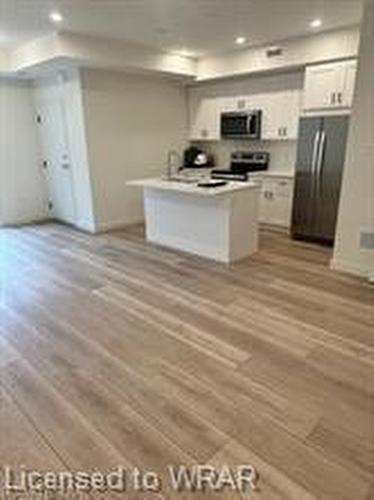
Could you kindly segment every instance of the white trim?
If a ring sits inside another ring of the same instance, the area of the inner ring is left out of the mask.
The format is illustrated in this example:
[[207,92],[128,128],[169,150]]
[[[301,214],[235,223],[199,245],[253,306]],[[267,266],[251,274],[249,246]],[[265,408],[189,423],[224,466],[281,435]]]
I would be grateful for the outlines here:
[[10,221],[4,220],[6,221],[0,221],[0,229],[3,228],[16,227],[26,225],[38,224],[48,222],[53,220],[53,218],[48,216],[42,215],[44,216],[34,217],[30,219],[31,218],[23,218],[23,217]]
[[350,274],[366,278],[370,277],[370,272],[365,268],[364,268],[358,264],[345,261],[338,259],[331,259],[330,264],[330,268],[333,270]]
[[94,234],[97,232],[95,227],[92,223],[91,221],[74,221],[73,223],[69,224],[74,227],[85,232],[92,233],[90,234]]
[[107,232],[109,231],[121,229],[122,229],[133,225],[145,223],[144,218],[140,218],[142,219],[135,220],[130,222],[130,221],[119,220],[115,221],[103,222],[98,223],[95,225],[95,229],[91,232],[98,233]]

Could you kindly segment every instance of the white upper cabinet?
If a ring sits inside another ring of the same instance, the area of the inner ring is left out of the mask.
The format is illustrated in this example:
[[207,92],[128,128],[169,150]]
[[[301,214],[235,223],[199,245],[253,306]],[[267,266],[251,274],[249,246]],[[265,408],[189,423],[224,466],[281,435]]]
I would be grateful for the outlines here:
[[197,95],[190,95],[189,103],[190,125],[190,140],[200,141],[213,140],[220,140],[220,112],[219,99],[201,97]]
[[262,94],[254,94],[250,96],[207,97],[193,91],[189,95],[190,133],[190,140],[199,141],[220,140],[220,113],[256,109],[263,110],[262,119],[262,140],[296,140],[298,131],[298,126],[301,104],[301,90],[292,90]]
[[249,97],[241,96],[235,96],[233,97],[229,97],[219,98],[219,102],[220,112],[227,112],[242,111],[253,107],[250,102]]
[[343,62],[311,66],[306,69],[304,97],[303,106],[304,110],[315,110],[349,108],[351,107],[353,98],[357,64],[355,60],[352,60]]
[[262,128],[262,139],[267,140],[293,140],[297,139],[301,100],[301,94],[299,90],[292,90],[283,92],[271,93],[263,96],[263,102],[261,108],[263,109]]

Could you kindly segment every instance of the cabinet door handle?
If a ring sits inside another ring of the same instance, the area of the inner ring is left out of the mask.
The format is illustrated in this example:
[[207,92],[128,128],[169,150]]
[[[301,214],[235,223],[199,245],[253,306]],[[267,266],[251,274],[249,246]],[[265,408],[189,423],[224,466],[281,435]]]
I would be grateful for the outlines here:
[[284,129],[284,135],[286,138],[288,134],[288,130],[286,126]]
[[342,92],[339,92],[338,95],[338,103],[341,104],[343,103],[343,96]]
[[335,92],[331,94],[331,104],[334,105],[335,105],[336,101],[336,94]]
[[282,133],[282,129],[280,128],[278,128],[278,136],[281,137]]

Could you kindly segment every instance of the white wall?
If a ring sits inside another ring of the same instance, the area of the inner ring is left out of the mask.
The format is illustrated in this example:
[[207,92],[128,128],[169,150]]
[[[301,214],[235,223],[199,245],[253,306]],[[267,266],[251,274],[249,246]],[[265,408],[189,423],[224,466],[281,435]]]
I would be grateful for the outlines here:
[[370,273],[374,273],[374,250],[367,250],[360,247],[361,232],[372,233],[374,238],[374,101],[373,97],[374,87],[374,0],[367,0],[363,18],[362,34],[355,97],[348,141],[347,151],[338,221],[334,258],[332,264],[334,268],[366,276]]
[[140,190],[126,186],[127,180],[160,175],[166,168],[166,159],[168,150],[173,149],[183,150],[187,140],[187,118],[185,89],[180,83],[154,77],[139,76],[96,70],[82,70],[83,100],[89,161],[93,185],[96,226],[99,231],[137,222],[143,219],[142,194]]
[[62,96],[65,108],[65,112],[67,131],[68,148],[70,156],[73,188],[75,201],[75,208],[76,214],[75,225],[82,229],[93,232],[95,231],[95,226],[93,200],[90,172],[87,155],[86,132],[85,128],[80,74],[78,70],[71,69],[62,73],[54,74],[45,78],[36,80],[34,86],[35,107],[37,112],[40,103],[58,98],[58,94]]
[[47,218],[47,207],[44,182],[39,162],[35,116],[33,107],[32,88],[29,82],[12,80],[0,80],[0,224],[14,224]]
[[359,37],[359,27],[354,27],[307,37],[301,37],[278,43],[283,49],[283,55],[269,59],[266,55],[267,46],[256,47],[203,58],[197,62],[197,79],[202,81],[217,78],[221,78],[233,76],[241,76],[265,71],[284,70],[288,68],[302,67],[306,65],[347,58],[357,57]]
[[0,48],[0,74],[2,73],[9,72],[10,70],[10,57],[9,52],[8,50],[4,48]]
[[[302,70],[274,75],[250,76],[202,83],[191,86],[188,91],[189,97],[193,96],[216,97],[226,97],[272,93],[290,90],[298,90],[302,91],[304,82],[304,73]],[[269,152],[271,156],[270,171],[283,171],[292,172],[295,168],[297,148],[297,141],[234,141],[222,140],[217,142],[205,141],[200,141],[196,144],[208,152],[214,155],[217,165],[221,167],[226,167],[229,165],[231,152],[238,150],[259,151],[263,150]]]

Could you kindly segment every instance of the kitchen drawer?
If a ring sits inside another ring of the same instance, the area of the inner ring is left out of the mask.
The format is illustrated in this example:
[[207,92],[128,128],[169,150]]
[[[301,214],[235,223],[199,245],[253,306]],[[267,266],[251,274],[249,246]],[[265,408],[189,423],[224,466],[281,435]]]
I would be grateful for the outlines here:
[[284,198],[285,197],[287,198],[292,197],[293,189],[293,180],[285,179],[280,179],[275,181],[274,182],[274,186],[275,196]]

